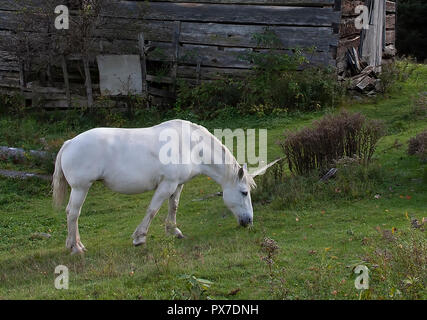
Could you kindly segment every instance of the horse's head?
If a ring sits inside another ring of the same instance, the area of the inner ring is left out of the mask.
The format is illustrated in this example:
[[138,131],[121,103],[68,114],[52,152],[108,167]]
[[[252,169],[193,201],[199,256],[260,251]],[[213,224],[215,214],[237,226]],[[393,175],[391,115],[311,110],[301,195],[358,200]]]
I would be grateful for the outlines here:
[[253,178],[261,174],[265,173],[266,170],[278,162],[283,159],[278,159],[256,170],[250,174],[248,173],[246,164],[238,170],[237,176],[235,177],[229,182],[223,186],[223,198],[226,205],[233,213],[237,219],[240,225],[245,227],[253,224],[253,211],[250,192],[252,188],[256,186]]
[[245,227],[253,224],[253,211],[250,192],[252,187],[254,186],[253,178],[248,174],[245,166],[240,168],[237,174],[237,177],[224,185],[223,188],[223,196],[224,202],[229,209],[230,209],[237,219],[240,225]]

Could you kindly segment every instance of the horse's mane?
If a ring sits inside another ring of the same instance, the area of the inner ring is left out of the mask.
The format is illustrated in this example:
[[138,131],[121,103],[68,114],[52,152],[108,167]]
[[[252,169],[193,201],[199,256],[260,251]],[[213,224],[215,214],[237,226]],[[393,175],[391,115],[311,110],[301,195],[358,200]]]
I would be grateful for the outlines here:
[[[204,127],[194,123],[191,124],[197,128],[197,129],[202,131],[206,134],[210,136],[213,141],[221,145],[222,151],[224,158],[225,167],[227,171],[225,177],[230,182],[237,182],[239,174],[239,171],[241,167],[234,156],[228,148],[214,135],[208,130]],[[252,189],[256,188],[256,184],[252,176],[245,170],[244,178],[248,186]]]

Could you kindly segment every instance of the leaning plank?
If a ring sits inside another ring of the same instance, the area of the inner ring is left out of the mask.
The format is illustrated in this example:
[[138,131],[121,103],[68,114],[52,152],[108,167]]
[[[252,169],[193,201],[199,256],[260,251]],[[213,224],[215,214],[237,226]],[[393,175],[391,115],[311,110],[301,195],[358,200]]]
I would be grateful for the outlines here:
[[141,7],[138,2],[126,1],[121,1],[113,4],[104,15],[108,16],[130,18],[139,18],[142,16],[147,20],[191,21],[208,22],[235,23],[248,23],[264,25],[297,25],[330,26],[333,22],[338,23],[340,18],[340,12],[336,11],[332,8],[302,7],[268,6],[246,5],[203,4],[155,2],[149,3],[149,11]]
[[340,40],[340,42],[337,51],[337,58],[338,60],[346,58],[345,57],[345,55],[347,51],[347,49],[352,48],[350,47],[358,48],[360,44],[360,36],[356,36],[354,37],[348,38]]

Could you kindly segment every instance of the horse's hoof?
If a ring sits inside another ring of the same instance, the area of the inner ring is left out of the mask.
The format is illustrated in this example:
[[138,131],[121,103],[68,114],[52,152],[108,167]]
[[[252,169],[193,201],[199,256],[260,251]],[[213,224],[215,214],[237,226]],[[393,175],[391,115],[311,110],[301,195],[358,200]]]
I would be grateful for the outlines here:
[[76,245],[72,247],[71,251],[71,255],[82,254],[83,254],[85,250],[81,248],[77,245]]
[[82,250],[85,252],[87,252],[87,250],[83,244],[79,241],[78,240],[77,244],[81,249]]
[[180,232],[175,235],[177,237],[175,238],[182,239],[186,238],[186,236]]
[[166,227],[166,234],[168,234],[174,236],[179,239],[181,239],[185,238],[185,237],[181,231],[181,230],[177,228],[172,228],[174,229]]
[[135,238],[133,241],[133,245],[136,247],[146,243],[146,236],[142,236]]

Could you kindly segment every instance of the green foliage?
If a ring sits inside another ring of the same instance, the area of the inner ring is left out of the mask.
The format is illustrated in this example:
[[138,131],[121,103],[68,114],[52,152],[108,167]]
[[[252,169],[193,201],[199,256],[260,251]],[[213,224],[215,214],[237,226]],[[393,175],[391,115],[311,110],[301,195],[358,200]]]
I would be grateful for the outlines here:
[[[240,115],[255,114],[259,116],[284,113],[293,110],[307,111],[336,106],[341,100],[344,94],[345,90],[336,80],[335,72],[331,69],[309,65],[306,56],[314,52],[314,48],[307,50],[296,49],[287,52],[280,49],[281,44],[276,35],[268,30],[263,34],[255,34],[254,38],[259,46],[269,48],[258,52],[254,51],[241,56],[241,60],[246,60],[253,64],[253,69],[247,75],[244,80],[227,78],[211,82],[206,82],[194,87],[184,83],[179,86],[176,106],[181,110],[190,110],[194,116],[200,119],[211,119],[217,117],[222,113],[226,113],[233,117],[237,111]],[[235,110],[230,114],[230,109]]]
[[401,89],[401,84],[405,82],[416,70],[417,66],[411,58],[406,58],[404,57],[382,66],[382,71],[379,76],[379,78],[381,81],[381,92],[385,94],[389,94],[393,90],[397,90]]
[[14,115],[18,115],[22,114],[25,110],[25,101],[23,97],[19,94],[8,94],[0,93],[0,115],[10,114]]
[[193,275],[186,275],[179,276],[179,279],[185,282],[185,286],[187,290],[187,294],[181,294],[174,290],[172,292],[172,298],[175,299],[197,300],[201,300],[212,299],[206,294],[213,283],[214,282],[204,279],[198,278]]
[[[213,82],[205,82],[198,86],[192,88],[188,83],[181,82],[178,88],[177,99],[175,109],[176,114],[180,115],[182,112],[187,111],[191,112],[192,118],[207,119],[217,118],[226,109],[230,107],[236,107],[243,97],[240,88],[241,82],[230,79],[223,79]],[[185,117],[188,118],[189,114]]]

